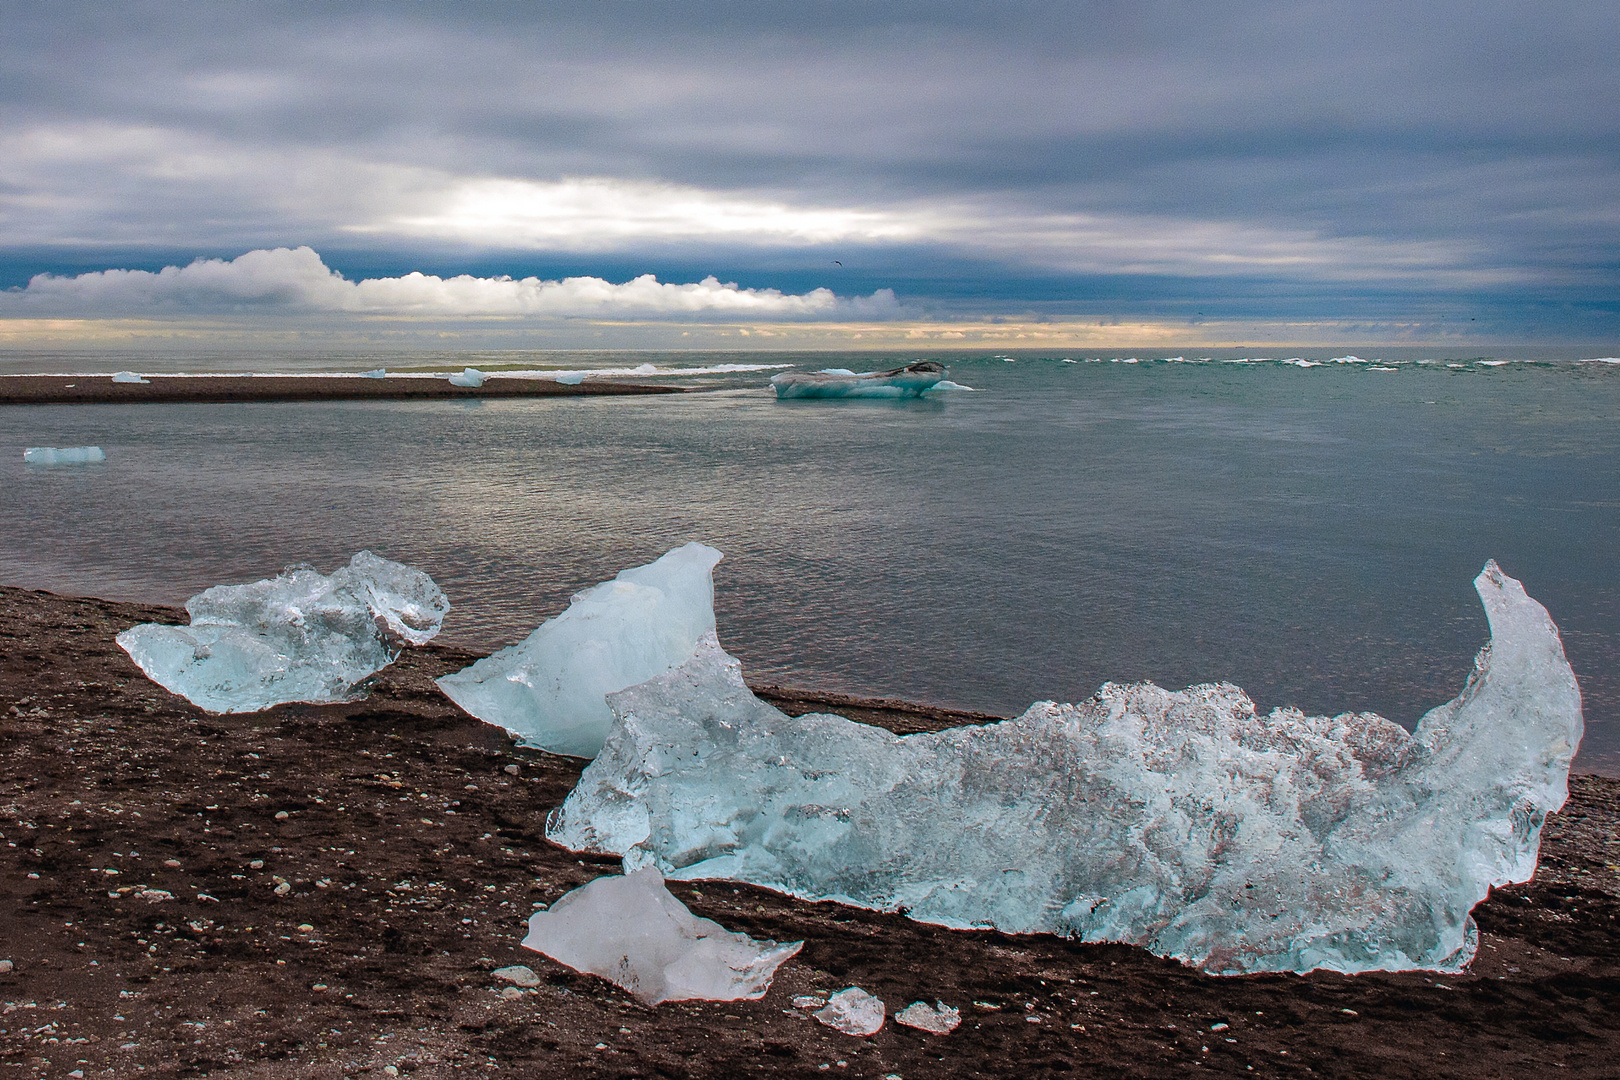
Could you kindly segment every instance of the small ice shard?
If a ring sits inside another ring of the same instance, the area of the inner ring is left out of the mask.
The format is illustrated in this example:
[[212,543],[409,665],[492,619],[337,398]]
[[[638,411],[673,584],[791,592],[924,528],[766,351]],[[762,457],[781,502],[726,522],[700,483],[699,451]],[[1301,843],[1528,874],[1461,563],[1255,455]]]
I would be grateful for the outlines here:
[[368,370],[360,373],[361,377],[375,379],[382,379],[387,377],[387,372],[385,368],[377,368]]
[[124,370],[114,373],[111,378],[112,383],[129,384],[145,384],[149,381],[144,377],[131,371]]
[[482,386],[486,378],[485,374],[475,368],[465,367],[461,373],[450,376],[448,380],[454,386],[474,388]]
[[849,987],[830,996],[826,1006],[811,1014],[824,1025],[853,1036],[869,1036],[880,1030],[884,1023],[886,1012],[884,1002],[858,987]]
[[555,381],[560,384],[565,385],[580,385],[583,381],[585,377],[585,372],[565,372],[555,376]]
[[436,681],[444,693],[474,717],[506,729],[524,745],[572,756],[593,757],[601,748],[614,719],[603,696],[666,672],[690,659],[702,636],[715,632],[712,568],[723,556],[714,548],[694,541],[669,552],[650,564],[625,570],[613,579],[576,593],[568,610],[541,625],[525,640]]
[[1287,708],[1260,717],[1238,687],[1213,683],[1174,693],[1150,684],[1106,685],[1082,705],[1038,703],[1016,720],[903,736],[827,714],[790,718],[755,698],[712,636],[682,668],[609,697],[617,720],[605,747],[547,823],[547,837],[573,850],[622,855],[626,869],[655,865],[669,878],[744,880],[796,896],[906,913],[926,923],[1131,943],[1218,975],[1263,971],[1461,969],[1476,951],[1477,933],[1469,912],[1495,885],[1526,881],[1533,875],[1544,817],[1565,802],[1567,770],[1582,733],[1580,694],[1547,611],[1491,562],[1475,580],[1493,634],[1459,697],[1428,712],[1413,734],[1371,713],[1312,718]]
[[186,627],[143,623],[121,633],[115,639],[149,678],[202,708],[215,713],[251,712],[290,702],[331,703],[355,700],[355,686],[396,659],[400,644],[422,645],[436,635],[450,604],[427,574],[363,550],[328,577],[309,567],[292,567],[277,577],[243,585],[215,586],[191,598],[186,605],[192,623]]
[[918,361],[900,368],[859,374],[847,369],[826,369],[815,372],[784,372],[771,377],[770,381],[779,399],[808,398],[846,398],[917,397],[939,384],[946,374],[946,367],[935,361]]
[[92,464],[105,462],[107,456],[99,446],[64,447],[63,448],[41,447],[25,448],[24,459],[25,464],[47,466]]
[[916,1001],[894,1015],[894,1019],[900,1024],[939,1035],[950,1034],[960,1023],[960,1010],[939,1001],[932,1007],[921,1001]]
[[800,951],[803,941],[779,945],[773,941],[758,941],[728,930],[712,920],[696,917],[668,891],[656,869],[646,868],[623,876],[605,875],[565,895],[549,907],[530,916],[529,931],[522,944],[572,968],[608,979],[649,1005],[691,999],[724,1001],[761,998],[779,965]]

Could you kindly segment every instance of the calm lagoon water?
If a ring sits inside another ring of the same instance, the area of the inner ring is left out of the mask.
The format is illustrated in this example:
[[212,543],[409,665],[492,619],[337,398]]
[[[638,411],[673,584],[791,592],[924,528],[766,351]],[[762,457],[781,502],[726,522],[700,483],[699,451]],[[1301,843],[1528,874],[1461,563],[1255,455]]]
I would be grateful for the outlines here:
[[[1470,580],[1493,556],[1553,613],[1583,690],[1588,730],[1579,767],[1620,775],[1620,364],[1433,361],[1419,355],[1384,363],[1179,363],[1159,357],[946,356],[953,380],[977,388],[920,401],[776,402],[759,370],[671,378],[706,391],[675,397],[462,402],[0,407],[0,583],[176,604],[210,584],[253,580],[300,561],[329,570],[363,547],[428,570],[455,604],[442,640],[488,648],[509,644],[565,606],[572,592],[693,538],[721,548],[716,601],[722,640],[752,678],[1015,714],[1037,699],[1083,700],[1104,681],[1237,682],[1264,708],[1291,704],[1315,713],[1370,708],[1408,726],[1459,690],[1487,628]],[[257,364],[264,371],[424,366],[688,367],[757,362],[867,370],[900,362],[866,355],[546,356],[308,358]],[[6,371],[219,369],[211,363],[9,357]],[[106,464],[50,470],[23,466],[24,446],[100,444]]]

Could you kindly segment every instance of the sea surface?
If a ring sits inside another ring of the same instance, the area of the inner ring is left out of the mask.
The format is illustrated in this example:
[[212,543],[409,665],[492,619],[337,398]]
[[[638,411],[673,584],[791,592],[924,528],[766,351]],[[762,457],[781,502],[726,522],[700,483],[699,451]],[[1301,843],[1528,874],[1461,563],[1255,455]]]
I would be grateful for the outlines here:
[[[753,679],[1016,715],[1036,699],[1084,700],[1104,681],[1236,682],[1260,704],[1324,713],[1370,709],[1408,726],[1459,691],[1488,629],[1470,582],[1489,557],[1522,582],[1557,621],[1584,695],[1587,736],[1576,768],[1620,775],[1620,363],[1569,354],[1453,358],[1413,349],[1340,354],[936,354],[965,387],[914,401],[775,401],[766,380],[779,367],[876,369],[929,354],[433,354],[264,358],[5,354],[0,372],[403,371],[629,372],[696,390],[680,396],[461,401],[0,407],[0,584],[177,604],[208,585],[255,580],[298,562],[329,571],[362,547],[427,570],[455,605],[440,640],[489,649],[512,643],[565,606],[573,592],[694,538],[718,546],[717,611],[721,639]],[[52,469],[23,465],[25,446],[101,445],[105,464]]]

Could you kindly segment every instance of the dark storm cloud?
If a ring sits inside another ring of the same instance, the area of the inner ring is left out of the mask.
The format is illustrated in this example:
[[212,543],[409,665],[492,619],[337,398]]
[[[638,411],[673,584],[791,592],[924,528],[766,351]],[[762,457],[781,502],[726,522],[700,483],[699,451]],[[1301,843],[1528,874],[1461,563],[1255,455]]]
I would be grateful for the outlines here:
[[[1043,274],[1302,282],[1329,279],[1502,297],[1614,289],[1620,228],[1620,9],[1601,3],[1074,3],[475,3],[4,5],[0,53],[0,246],[235,250],[312,243],[323,251],[386,246],[427,259],[514,248],[727,267],[870,249],[895,268],[893,282],[922,281],[955,259],[991,284]],[[546,186],[571,177],[601,180],[581,227],[560,233],[551,219],[579,208]],[[663,221],[650,207],[689,196],[695,209],[681,222]],[[1188,285],[1194,302],[1218,286]]]

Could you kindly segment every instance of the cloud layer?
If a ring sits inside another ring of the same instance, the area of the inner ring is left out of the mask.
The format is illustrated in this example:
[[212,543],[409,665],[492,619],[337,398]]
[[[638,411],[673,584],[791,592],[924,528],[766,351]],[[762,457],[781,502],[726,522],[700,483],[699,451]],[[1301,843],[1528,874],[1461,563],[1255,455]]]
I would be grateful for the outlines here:
[[166,314],[192,315],[219,312],[340,313],[379,316],[457,318],[569,318],[721,321],[739,319],[782,321],[894,317],[900,308],[892,290],[880,290],[865,298],[841,299],[825,287],[795,296],[772,289],[746,289],[709,277],[691,284],[660,283],[651,273],[617,284],[593,276],[558,279],[459,276],[444,278],[415,272],[401,276],[350,281],[328,267],[311,247],[253,250],[232,260],[204,259],[158,271],[111,269],[72,276],[38,275],[25,288],[0,294],[0,313],[34,317],[44,314],[74,318]]

